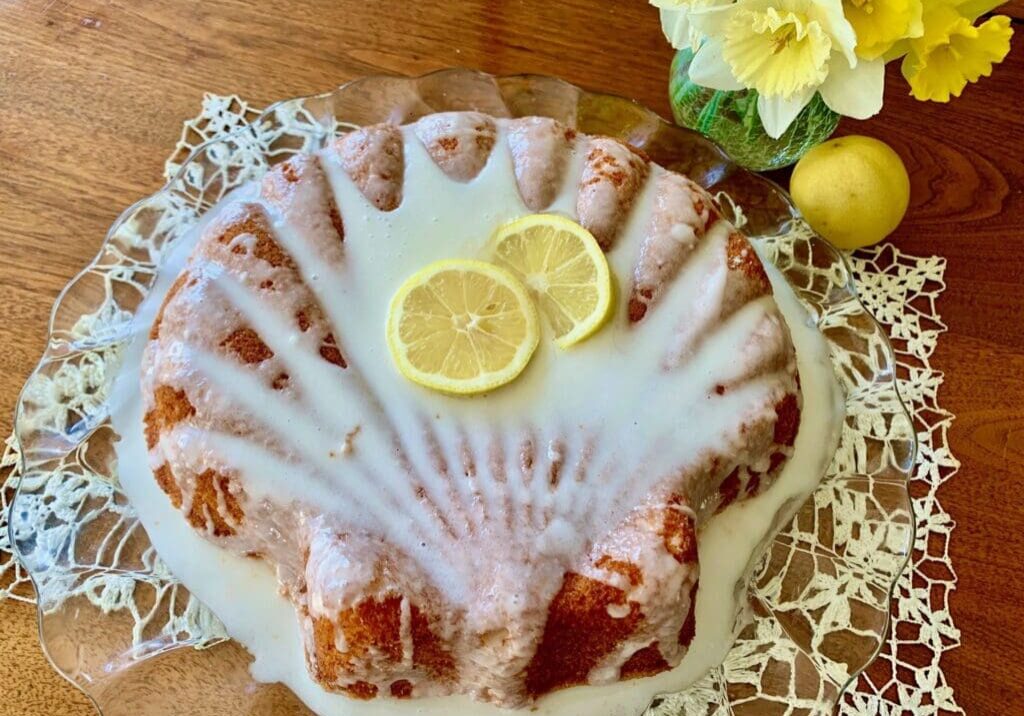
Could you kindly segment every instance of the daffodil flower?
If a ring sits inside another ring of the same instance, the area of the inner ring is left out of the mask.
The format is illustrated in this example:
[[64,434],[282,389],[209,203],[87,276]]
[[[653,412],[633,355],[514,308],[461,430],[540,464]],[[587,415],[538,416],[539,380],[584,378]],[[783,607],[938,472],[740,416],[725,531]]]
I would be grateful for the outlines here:
[[757,109],[766,133],[775,139],[781,136],[816,93],[835,113],[863,120],[877,113],[882,107],[885,62],[903,57],[902,71],[916,99],[944,102],[960,95],[966,85],[992,73],[992,67],[1007,56],[1012,33],[1009,18],[997,15],[975,26],[976,19],[1001,4],[1004,0],[649,0],[660,9],[663,32],[676,49],[691,48],[695,53],[688,70],[690,79],[698,85],[724,91],[754,90],[757,94]]
[[874,115],[881,108],[884,83],[884,63],[882,59],[858,60],[855,51],[857,39],[853,28],[844,16],[842,0],[741,0],[733,4],[691,9],[688,22],[704,37],[689,69],[691,79],[697,84],[719,90],[755,89],[758,93],[758,111],[766,132],[773,138],[780,137],[817,91],[829,107],[840,114],[861,119]]
[[993,65],[1002,61],[1008,53],[1012,30],[1007,16],[995,16],[976,26],[972,22],[974,12],[984,12],[983,6],[972,3],[957,4],[934,1],[927,6],[923,17],[924,35],[909,42],[909,51],[902,63],[902,72],[910,85],[912,95],[919,100],[947,102],[953,97],[959,97],[966,85],[991,74]]

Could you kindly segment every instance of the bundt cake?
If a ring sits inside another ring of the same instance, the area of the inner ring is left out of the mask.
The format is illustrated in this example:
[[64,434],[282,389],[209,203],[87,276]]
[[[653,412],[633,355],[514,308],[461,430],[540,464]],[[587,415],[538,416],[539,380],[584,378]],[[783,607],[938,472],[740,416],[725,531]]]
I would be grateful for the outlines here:
[[[583,135],[547,117],[505,119],[463,112],[431,114],[408,126],[373,125],[341,135],[313,154],[296,154],[212,210],[185,268],[171,287],[151,328],[142,366],[144,433],[154,478],[188,523],[222,548],[270,563],[299,616],[310,674],[323,688],[359,699],[400,699],[458,693],[506,707],[525,707],[554,689],[649,676],[677,665],[694,637],[700,526],[718,510],[765,490],[792,453],[802,406],[794,350],[759,257],[702,188],[615,138]],[[404,277],[430,261],[445,257],[487,258],[488,238],[501,223],[538,211],[564,214],[587,228],[605,251],[619,288],[609,325],[582,345],[563,351],[542,338],[534,361],[516,382],[481,396],[451,398],[404,381],[388,359],[384,330],[388,300]]]

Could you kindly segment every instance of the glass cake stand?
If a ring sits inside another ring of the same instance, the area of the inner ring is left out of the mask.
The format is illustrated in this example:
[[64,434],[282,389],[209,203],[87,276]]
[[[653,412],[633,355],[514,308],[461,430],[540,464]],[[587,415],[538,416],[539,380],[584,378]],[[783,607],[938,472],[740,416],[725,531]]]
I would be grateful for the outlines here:
[[891,592],[913,546],[913,519],[907,481],[915,459],[915,433],[895,386],[895,357],[884,332],[860,303],[844,257],[807,227],[782,188],[737,166],[713,141],[670,124],[634,101],[584,90],[552,76],[496,76],[455,68],[413,78],[374,76],[354,81],[328,93],[276,102],[245,128],[199,145],[164,188],[127,209],[112,226],[97,258],[63,290],[52,312],[47,348],[18,401],[15,427],[22,454],[22,477],[10,514],[11,542],[32,578],[38,595],[41,644],[56,669],[89,696],[105,716],[308,714],[287,688],[253,682],[246,650],[228,639],[219,621],[164,568],[119,485],[107,399],[134,313],[161,271],[161,256],[222,196],[297,152],[315,150],[336,133],[355,126],[380,122],[407,123],[431,112],[474,109],[498,116],[548,115],[587,134],[609,135],[636,145],[662,166],[687,174],[719,197],[727,214],[781,270],[830,345],[835,374],[845,396],[845,419],[838,449],[821,485],[768,545],[752,579],[734,647],[723,664],[687,690],[655,699],[649,716],[831,714],[844,689],[875,658],[887,631]]

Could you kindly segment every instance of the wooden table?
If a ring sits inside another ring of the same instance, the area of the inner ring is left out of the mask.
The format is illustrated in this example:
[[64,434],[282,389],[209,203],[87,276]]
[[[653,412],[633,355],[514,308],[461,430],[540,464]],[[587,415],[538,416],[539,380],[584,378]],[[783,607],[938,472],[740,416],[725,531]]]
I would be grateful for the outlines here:
[[[642,1],[540,0],[417,2],[280,0],[257,5],[238,0],[10,0],[0,5],[0,327],[0,433],[8,435],[10,409],[25,378],[42,351],[47,314],[58,291],[94,255],[110,223],[125,206],[160,186],[162,163],[179,134],[182,120],[195,115],[203,92],[234,93],[257,103],[322,90],[354,77],[379,72],[414,74],[458,64],[497,73],[528,72],[555,74],[582,85],[631,96],[667,115],[666,74],[672,51],[661,38],[656,12]],[[961,582],[951,604],[964,644],[942,662],[961,703],[970,715],[1024,713],[1024,656],[1021,557],[1024,552],[1024,131],[1024,38],[1017,36],[1010,59],[951,106],[913,102],[892,65],[884,113],[867,123],[844,120],[842,131],[880,136],[899,150],[912,174],[913,196],[908,217],[893,239],[906,252],[947,256],[947,289],[938,306],[949,327],[933,363],[947,374],[940,401],[958,417],[949,440],[964,469],[939,495],[958,523],[951,548]],[[0,716],[90,714],[87,700],[50,670],[36,642],[34,610],[21,603],[0,602]],[[1016,0],[1009,14],[1024,19],[1024,0]]]

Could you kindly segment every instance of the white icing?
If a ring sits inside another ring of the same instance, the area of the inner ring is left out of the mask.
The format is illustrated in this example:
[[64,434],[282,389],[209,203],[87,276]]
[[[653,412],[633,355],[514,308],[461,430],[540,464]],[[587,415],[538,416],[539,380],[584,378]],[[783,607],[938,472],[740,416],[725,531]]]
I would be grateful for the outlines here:
[[[742,376],[743,362],[721,360],[737,354],[769,313],[771,298],[750,302],[699,345],[685,327],[716,304],[724,281],[726,222],[717,223],[643,322],[630,327],[622,306],[602,332],[570,351],[560,352],[546,335],[526,372],[514,384],[477,399],[450,398],[416,387],[396,374],[383,338],[389,299],[404,279],[435,259],[485,257],[492,229],[528,212],[516,190],[509,151],[500,135],[489,160],[475,180],[461,184],[448,179],[415,140],[406,140],[406,178],[402,204],[387,214],[371,206],[328,152],[322,160],[347,230],[343,258],[326,261],[302,225],[275,216],[274,229],[328,316],[349,366],[344,372],[323,361],[286,315],[259,299],[224,270],[214,284],[283,362],[303,402],[286,399],[228,360],[182,344],[180,350],[216,390],[215,399],[266,419],[264,426],[293,451],[287,458],[244,439],[180,426],[163,437],[161,446],[239,469],[249,498],[306,505],[384,538],[415,560],[433,588],[467,609],[466,622],[482,632],[552,598],[567,570],[661,480],[703,450],[718,449],[739,416],[774,405],[778,388],[774,374],[759,376],[712,398],[714,386]],[[307,673],[295,610],[263,563],[229,554],[193,531],[154,483],[143,440],[138,384],[146,332],[172,279],[180,270],[198,232],[169,255],[158,283],[137,314],[138,335],[127,351],[112,403],[121,483],[163,559],[254,656],[253,674],[258,680],[285,682],[317,713],[331,716],[419,713],[496,714],[500,709],[464,696],[359,702],[323,691]],[[755,549],[816,484],[832,455],[838,430],[838,396],[824,344],[782,278],[769,272],[797,350],[805,404],[794,454],[776,484],[760,498],[735,505],[705,525],[699,543],[700,571],[696,638],[680,666],[654,678],[569,689],[541,698],[536,713],[634,715],[658,692],[678,690],[721,661],[731,643],[738,600]],[[657,182],[648,181],[608,260],[621,284],[629,282]],[[332,614],[344,599],[344,586],[361,567],[334,553],[316,573],[321,581],[311,611]],[[573,215],[581,158],[576,153],[551,211]],[[418,498],[394,452],[396,440],[438,513]],[[525,434],[537,445],[533,470],[524,475],[517,458]],[[496,440],[505,456],[501,478],[492,473],[488,450]],[[615,679],[622,659],[596,668],[590,680]],[[438,476],[430,446],[437,444],[454,477]],[[476,668],[497,669],[505,652],[496,647],[487,659]],[[402,640],[411,641],[407,601],[403,606]],[[561,476],[553,490],[546,476],[556,464]],[[466,456],[476,469],[463,477]]]

